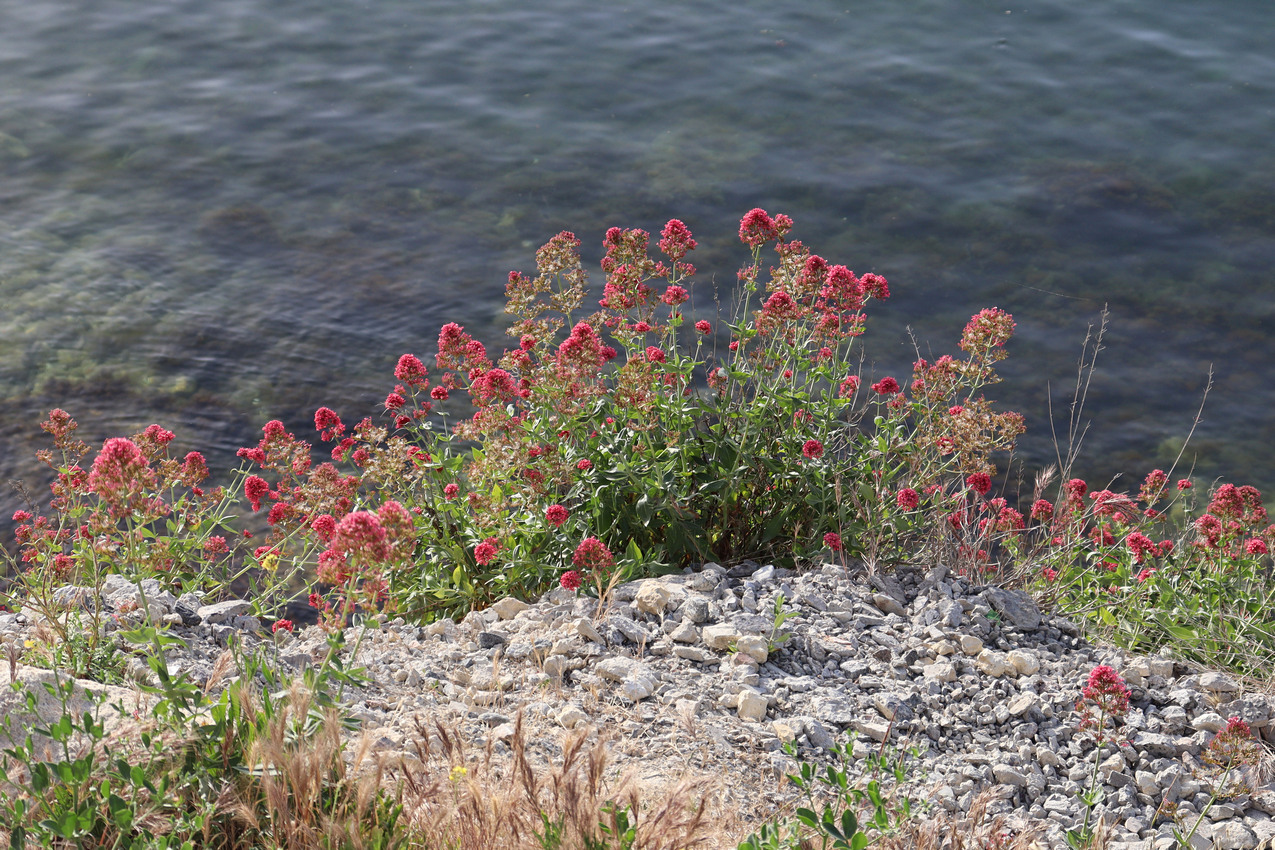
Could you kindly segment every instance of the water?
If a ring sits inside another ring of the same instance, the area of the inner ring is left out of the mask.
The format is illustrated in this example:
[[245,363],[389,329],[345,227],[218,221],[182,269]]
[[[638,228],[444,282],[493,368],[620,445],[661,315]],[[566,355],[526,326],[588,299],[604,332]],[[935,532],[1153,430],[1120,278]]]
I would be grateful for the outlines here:
[[405,2],[102,0],[93,4],[0,1],[0,473],[44,486],[29,456],[43,442],[35,423],[54,404],[72,411],[90,441],[161,422],[224,469],[269,417],[309,434],[312,409],[325,403],[351,420],[376,411],[399,353],[430,353],[440,324],[454,320],[499,344],[504,275],[533,268],[533,249],[562,228],[578,232],[594,265],[606,226],[660,227],[670,216],[685,219],[699,238],[697,308],[711,313],[713,281],[726,289],[746,256],[734,235],[740,215],[754,205],[793,216],[801,239],[832,261],[886,275],[896,296],[874,310],[865,339],[877,376],[908,371],[911,327],[929,355],[951,351],[969,314],[992,304],[1013,311],[1020,324],[995,397],[1028,416],[1027,472],[1052,458],[1048,396],[1063,419],[1085,327],[1107,302],[1112,320],[1089,399],[1085,470],[1098,477],[1168,466],[1191,425],[1212,363],[1216,381],[1189,453],[1201,474],[1275,486],[1272,306],[1275,301],[1275,55],[1268,49],[1275,8],[1260,0],[1215,4],[1121,2],[844,4],[753,2]]

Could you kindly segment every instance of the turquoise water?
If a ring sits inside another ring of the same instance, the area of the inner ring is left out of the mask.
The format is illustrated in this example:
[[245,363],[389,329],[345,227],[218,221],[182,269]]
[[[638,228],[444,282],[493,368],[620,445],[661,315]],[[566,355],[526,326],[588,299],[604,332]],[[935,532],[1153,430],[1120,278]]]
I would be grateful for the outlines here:
[[1098,477],[1168,465],[1191,425],[1211,363],[1216,377],[1193,447],[1202,474],[1275,486],[1275,321],[1275,54],[1269,49],[1275,6],[1257,0],[1214,4],[1122,2],[840,4],[756,2],[391,2],[100,0],[92,4],[0,1],[0,459],[0,473],[43,484],[30,461],[43,409],[65,406],[93,440],[160,422],[224,467],[269,417],[310,434],[309,415],[323,403],[351,420],[376,411],[399,353],[429,353],[440,323],[457,320],[498,344],[505,273],[533,267],[533,249],[562,228],[579,233],[594,264],[608,225],[658,228],[670,217],[684,218],[698,237],[696,304],[711,311],[713,281],[727,287],[745,256],[735,237],[739,216],[754,205],[793,216],[801,239],[831,260],[887,276],[896,297],[874,310],[865,339],[876,375],[905,372],[913,358],[908,326],[930,354],[951,350],[968,315],[992,304],[1013,311],[1020,325],[996,397],[1028,416],[1027,471],[1053,458],[1048,398],[1064,418],[1085,327],[1109,303],[1112,321],[1088,403],[1087,472]]

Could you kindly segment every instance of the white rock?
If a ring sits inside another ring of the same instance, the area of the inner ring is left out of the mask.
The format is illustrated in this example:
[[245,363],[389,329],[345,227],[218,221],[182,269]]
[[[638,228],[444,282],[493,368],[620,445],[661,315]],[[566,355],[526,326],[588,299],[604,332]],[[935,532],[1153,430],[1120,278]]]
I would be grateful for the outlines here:
[[641,583],[634,601],[638,610],[655,615],[662,615],[666,609],[671,595],[668,589],[663,582],[655,580],[648,580]]
[[956,669],[952,663],[945,661],[923,666],[922,671],[924,677],[942,682],[953,682],[957,679]]
[[1159,794],[1161,790],[1154,774],[1148,771],[1139,770],[1134,773],[1134,780],[1139,792],[1148,795],[1155,795]]
[[578,707],[569,705],[560,712],[557,717],[559,724],[568,729],[573,729],[577,726],[588,721],[588,716],[583,710]]
[[717,624],[704,627],[701,632],[701,638],[704,644],[714,650],[725,650],[738,641],[741,636],[740,632],[733,625],[725,624]]
[[623,697],[633,702],[637,702],[650,696],[658,685],[656,677],[648,672],[642,671],[624,680],[620,686],[620,692]]
[[1006,785],[1018,787],[1025,787],[1027,784],[1027,779],[1021,772],[1011,766],[1002,764],[997,764],[992,767],[993,774],[997,782]]
[[612,681],[621,682],[641,672],[643,665],[629,658],[621,657],[611,657],[603,660],[596,665],[594,669],[598,675]]
[[1232,678],[1223,674],[1215,672],[1208,672],[1201,675],[1199,679],[1199,684],[1201,688],[1216,693],[1232,693],[1240,691],[1239,684]]
[[1233,820],[1214,825],[1212,835],[1214,846],[1220,850],[1253,850],[1257,845],[1257,837],[1255,833],[1241,822]]
[[674,655],[690,660],[697,663],[704,663],[710,660],[715,660],[717,657],[702,647],[680,644],[674,646],[672,650]]
[[853,728],[877,742],[884,742],[889,732],[890,727],[887,722],[857,719],[851,724]]
[[1218,714],[1214,712],[1207,712],[1198,716],[1191,722],[1191,726],[1198,731],[1217,732],[1226,726],[1226,721]]
[[600,644],[606,644],[602,636],[587,618],[581,618],[575,622],[575,628],[578,635],[586,640]]
[[769,650],[767,641],[762,637],[751,636],[740,636],[735,643],[737,651],[745,654],[756,660],[757,664],[765,664],[768,658]]
[[872,600],[874,604],[878,609],[887,614],[893,614],[903,617],[907,616],[906,611],[898,601],[888,594],[880,593],[876,593],[872,595]]
[[987,675],[996,678],[1017,673],[1017,670],[1004,653],[985,649],[977,656],[976,663],[978,669]]
[[983,643],[981,639],[975,636],[967,635],[961,635],[959,639],[960,648],[963,653],[969,656],[976,656],[983,651]]
[[699,632],[692,623],[684,620],[676,625],[669,633],[670,638],[675,642],[692,644],[699,642]]
[[232,617],[247,614],[251,609],[251,603],[244,600],[227,600],[213,605],[201,606],[196,612],[203,622],[211,624],[224,623]]
[[741,720],[757,722],[765,718],[767,707],[767,700],[762,694],[752,689],[745,689],[738,694],[737,713]]
[[1015,717],[1019,717],[1028,712],[1039,703],[1039,697],[1036,693],[1029,691],[1023,691],[1009,703],[1008,708],[1009,714]]
[[499,600],[491,606],[501,620],[510,620],[529,607],[528,603],[510,596],[508,596]]
[[1040,662],[1037,656],[1032,652],[1021,650],[1013,650],[1008,655],[1008,659],[1017,671],[1018,675],[1023,676],[1029,676],[1034,674],[1040,670]]
[[771,725],[772,730],[782,743],[788,743],[794,740],[803,731],[801,723],[792,719],[774,720]]

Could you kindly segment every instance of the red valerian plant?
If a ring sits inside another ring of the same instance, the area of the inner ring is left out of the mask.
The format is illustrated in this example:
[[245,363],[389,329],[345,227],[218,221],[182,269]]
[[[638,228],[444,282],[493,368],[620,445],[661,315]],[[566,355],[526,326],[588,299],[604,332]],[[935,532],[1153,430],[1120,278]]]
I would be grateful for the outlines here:
[[[790,563],[800,554],[817,550],[827,534],[858,543],[872,525],[917,511],[896,502],[899,475],[946,485],[944,499],[961,490],[959,474],[994,471],[985,455],[1012,445],[1013,423],[990,418],[988,403],[970,393],[995,379],[990,367],[1013,325],[1006,313],[986,311],[973,319],[962,344],[970,359],[952,360],[944,385],[926,390],[947,409],[957,398],[975,413],[959,427],[925,425],[930,395],[909,400],[893,377],[876,382],[876,398],[856,405],[859,378],[854,350],[870,302],[891,295],[885,277],[830,263],[790,237],[792,219],[755,208],[740,222],[740,236],[752,258],[740,271],[741,295],[733,322],[694,318],[694,267],[686,260],[697,244],[686,222],[671,219],[659,235],[663,259],[652,258],[647,231],[611,227],[602,239],[604,280],[593,311],[576,235],[563,231],[538,250],[536,276],[511,271],[505,285],[513,346],[498,355],[454,322],[442,326],[430,378],[424,359],[409,353],[399,358],[385,408],[390,427],[361,426],[345,437],[335,413],[315,422],[326,440],[341,436],[336,452],[359,467],[368,497],[406,505],[418,530],[418,557],[436,568],[391,571],[387,592],[402,612],[455,611],[491,601],[501,595],[541,593],[572,571],[591,581],[600,565],[577,563],[577,541],[591,539],[610,553],[609,576],[756,555]],[[254,496],[292,504],[293,483],[262,474]],[[922,425],[954,447],[946,456],[937,446],[918,453],[908,445],[913,430]],[[730,337],[720,358],[710,353],[714,325]],[[880,434],[858,429],[860,418],[875,405]],[[282,513],[280,522],[314,513],[302,504]],[[447,407],[467,403],[466,416],[449,421]],[[761,253],[769,248],[778,259],[766,275]],[[905,533],[920,518],[896,521]]]
[[1079,716],[1078,731],[1088,731],[1096,744],[1090,786],[1080,797],[1086,806],[1086,817],[1079,830],[1068,830],[1066,836],[1068,844],[1076,850],[1090,846],[1094,834],[1089,826],[1094,807],[1101,801],[1103,795],[1098,782],[1100,764],[1104,747],[1108,743],[1115,742],[1126,746],[1127,738],[1116,734],[1109,724],[1128,714],[1130,691],[1125,680],[1109,665],[1097,665],[1091,672],[1075,707]]

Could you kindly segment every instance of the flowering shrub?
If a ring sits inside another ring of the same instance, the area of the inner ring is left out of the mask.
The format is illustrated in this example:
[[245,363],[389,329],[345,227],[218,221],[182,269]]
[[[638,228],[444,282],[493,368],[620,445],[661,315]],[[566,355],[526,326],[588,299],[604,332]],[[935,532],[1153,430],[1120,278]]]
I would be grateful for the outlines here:
[[[363,423],[348,436],[335,413],[315,418],[322,439],[334,444],[333,457],[358,466],[362,499],[404,505],[416,530],[415,566],[402,562],[377,574],[386,601],[404,612],[461,611],[508,593],[535,594],[552,586],[601,588],[610,578],[702,561],[765,557],[786,563],[834,544],[848,556],[898,557],[918,527],[921,487],[932,504],[963,498],[966,474],[991,480],[990,453],[1010,448],[1023,425],[1015,414],[994,414],[979,390],[990,383],[1014,324],[1007,313],[987,309],[972,319],[960,343],[965,356],[919,364],[908,393],[890,376],[875,382],[872,397],[860,398],[854,343],[864,330],[867,304],[890,296],[886,279],[830,263],[789,237],[793,221],[756,209],[744,216],[739,232],[752,257],[740,271],[741,296],[733,321],[697,319],[685,330],[695,268],[685,259],[697,244],[683,221],[671,220],[661,232],[662,259],[651,258],[647,232],[610,228],[603,239],[605,277],[597,310],[585,311],[588,287],[574,234],[561,232],[537,252],[537,276],[511,272],[506,287],[514,346],[497,356],[453,322],[442,326],[432,367],[412,353],[401,356],[385,404],[386,426]],[[261,482],[248,498],[275,499],[281,524],[313,515],[314,507],[296,499],[297,486],[283,479],[277,487]],[[261,446],[267,457],[288,447],[277,432]],[[284,479],[297,475],[293,460],[272,467]],[[762,250],[773,249],[777,264],[763,272]],[[465,418],[450,419],[447,410],[468,401]],[[715,345],[715,331],[730,335],[722,350]]]
[[[203,455],[193,450],[178,458],[169,449],[176,435],[156,424],[133,436],[107,439],[97,453],[75,436],[78,425],[64,410],[54,409],[40,427],[53,438],[54,449],[38,452],[38,458],[54,472],[47,512],[31,498],[29,508],[15,511],[16,567],[18,601],[45,613],[64,650],[82,646],[84,651],[67,661],[76,673],[86,673],[89,662],[97,655],[101,611],[90,610],[84,636],[70,633],[79,620],[62,617],[55,590],[68,585],[89,587],[100,593],[105,576],[117,573],[138,582],[152,577],[177,595],[189,590],[215,593],[243,575],[243,561],[227,540],[240,538],[230,527],[234,505],[233,493],[221,487],[204,488],[209,471]],[[290,577],[272,575],[266,586],[256,588],[255,597],[263,614],[281,600],[278,591]]]

